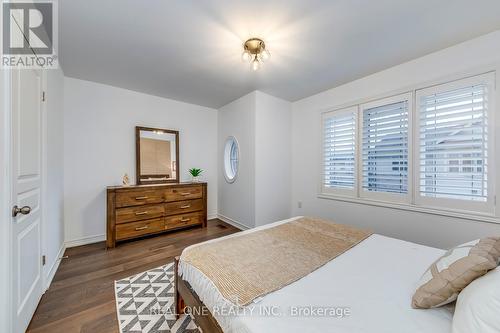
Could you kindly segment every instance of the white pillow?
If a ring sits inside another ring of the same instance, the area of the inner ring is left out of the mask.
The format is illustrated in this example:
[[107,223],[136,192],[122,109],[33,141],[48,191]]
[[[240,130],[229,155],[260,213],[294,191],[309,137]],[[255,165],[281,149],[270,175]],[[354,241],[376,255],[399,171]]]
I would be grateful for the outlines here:
[[473,281],[459,294],[456,304],[452,327],[452,333],[496,333],[500,332],[500,267],[496,268],[485,275]]

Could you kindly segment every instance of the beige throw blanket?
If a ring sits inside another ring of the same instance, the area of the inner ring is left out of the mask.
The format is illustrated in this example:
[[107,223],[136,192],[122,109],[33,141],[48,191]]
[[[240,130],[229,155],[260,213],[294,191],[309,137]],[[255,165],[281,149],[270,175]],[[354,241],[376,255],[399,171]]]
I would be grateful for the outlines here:
[[181,260],[195,267],[202,272],[211,280],[226,299],[237,305],[243,306],[248,304],[258,297],[280,289],[289,284],[298,280],[322,266],[368,237],[372,232],[313,218],[304,217],[284,224],[250,233],[194,247],[183,252]]

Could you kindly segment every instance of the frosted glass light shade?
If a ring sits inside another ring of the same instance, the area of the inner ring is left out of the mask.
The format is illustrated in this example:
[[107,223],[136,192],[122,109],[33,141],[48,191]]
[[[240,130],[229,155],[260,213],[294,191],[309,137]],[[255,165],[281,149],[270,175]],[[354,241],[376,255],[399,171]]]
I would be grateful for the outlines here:
[[242,61],[247,62],[251,60],[251,55],[246,51],[244,51],[241,56]]

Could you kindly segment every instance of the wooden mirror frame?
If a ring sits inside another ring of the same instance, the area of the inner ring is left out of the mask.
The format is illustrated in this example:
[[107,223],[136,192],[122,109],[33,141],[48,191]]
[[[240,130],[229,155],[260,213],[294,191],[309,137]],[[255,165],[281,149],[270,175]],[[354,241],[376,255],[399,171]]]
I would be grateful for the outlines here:
[[[179,176],[179,131],[155,128],[137,126],[135,127],[136,139],[136,181],[137,185],[150,184],[177,183],[180,183]],[[176,153],[176,161],[175,165],[176,167],[175,174],[176,178],[171,180],[167,179],[168,180],[146,181],[148,182],[141,181],[140,146],[140,131],[161,131],[167,133],[174,134],[176,143],[175,145]]]

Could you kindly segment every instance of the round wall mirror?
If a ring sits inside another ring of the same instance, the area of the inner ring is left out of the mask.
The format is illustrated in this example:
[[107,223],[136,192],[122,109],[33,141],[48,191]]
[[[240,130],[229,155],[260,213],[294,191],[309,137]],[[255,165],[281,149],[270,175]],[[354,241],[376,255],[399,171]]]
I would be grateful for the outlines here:
[[226,139],[224,150],[224,174],[225,178],[228,183],[233,183],[236,179],[238,173],[239,159],[239,146],[237,140],[232,135]]

